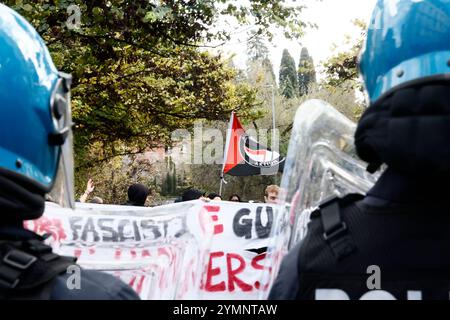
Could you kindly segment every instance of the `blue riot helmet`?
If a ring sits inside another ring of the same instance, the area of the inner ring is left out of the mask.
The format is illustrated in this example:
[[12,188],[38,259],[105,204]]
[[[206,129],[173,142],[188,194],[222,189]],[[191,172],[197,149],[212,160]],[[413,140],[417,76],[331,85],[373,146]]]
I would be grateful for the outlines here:
[[71,131],[72,123],[70,105],[70,89],[71,79],[70,75],[58,72],[42,39],[33,27],[22,17],[17,13],[4,5],[0,4],[0,174],[12,178],[24,180],[50,196],[54,201],[66,206],[74,207],[72,138]]
[[388,94],[395,89],[417,83],[449,78],[450,66],[450,10],[450,0],[378,0],[368,27],[366,42],[363,47],[359,63],[360,72],[363,78],[366,90],[371,103]]

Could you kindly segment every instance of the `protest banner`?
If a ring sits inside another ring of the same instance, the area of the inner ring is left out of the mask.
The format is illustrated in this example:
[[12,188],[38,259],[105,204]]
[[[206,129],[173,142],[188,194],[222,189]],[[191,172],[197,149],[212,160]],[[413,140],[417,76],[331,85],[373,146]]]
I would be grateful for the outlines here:
[[187,226],[187,220],[190,215],[198,216],[200,205],[188,204],[165,206],[159,209],[147,208],[140,210],[135,207],[102,205],[82,206],[76,210],[63,209],[48,203],[44,215],[39,220],[25,221],[25,227],[39,234],[51,234],[47,242],[61,255],[77,256],[79,265],[87,269],[101,270],[116,275],[133,287],[142,299],[196,299],[208,251],[208,236],[205,229],[202,238],[202,242],[198,242]]
[[35,221],[25,221],[25,227],[40,234],[50,233],[48,241],[58,253],[78,257],[79,264],[85,268],[103,270],[119,277],[135,289],[143,299],[256,299],[269,289],[267,283],[261,283],[263,272],[271,272],[271,267],[265,267],[264,262],[277,210],[274,206],[263,204],[226,202],[205,202],[198,200],[150,208],[91,204],[79,204],[76,211],[60,208],[51,204],[47,205],[44,216]]
[[205,280],[201,287],[203,299],[234,299],[238,300],[249,299],[259,299],[261,291],[268,291],[268,285],[260,282],[264,272],[270,272],[272,268],[265,266],[266,253],[273,225],[274,218],[278,211],[277,206],[254,203],[240,203],[222,201],[206,203],[202,209],[204,214],[209,214],[213,221],[213,233]]

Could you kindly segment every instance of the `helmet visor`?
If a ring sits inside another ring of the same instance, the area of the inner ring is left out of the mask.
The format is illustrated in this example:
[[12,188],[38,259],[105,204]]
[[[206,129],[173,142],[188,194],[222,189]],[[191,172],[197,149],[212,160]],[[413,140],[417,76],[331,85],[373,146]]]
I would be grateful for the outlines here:
[[60,145],[60,152],[58,165],[54,183],[52,189],[47,195],[47,199],[57,203],[64,207],[71,208],[75,208],[74,191],[73,152],[72,119],[71,116],[70,93],[70,88],[71,76],[60,72],[60,77],[58,80],[51,98],[51,106],[54,125],[57,131],[52,135],[54,139],[53,143]]

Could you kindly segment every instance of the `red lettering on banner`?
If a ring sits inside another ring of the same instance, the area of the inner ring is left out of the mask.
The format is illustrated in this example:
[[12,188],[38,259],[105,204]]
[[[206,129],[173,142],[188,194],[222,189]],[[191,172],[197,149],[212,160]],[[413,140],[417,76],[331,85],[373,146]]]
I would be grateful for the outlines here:
[[165,255],[169,257],[170,259],[171,255],[167,248],[158,248],[158,256],[162,256]]
[[[214,230],[213,234],[215,235],[218,234],[223,233],[224,230],[223,225],[224,224],[215,224],[214,226]],[[214,222],[217,222],[218,220],[218,216],[216,215],[212,215],[211,217]]]
[[[262,253],[264,254],[260,254],[253,258],[251,262],[252,267],[257,270],[264,270],[264,266],[257,263],[267,258],[266,257],[266,253]],[[255,285],[255,288],[259,290],[261,286],[260,282],[258,281],[256,281],[254,285]],[[269,285],[267,284],[263,286],[263,291],[267,290]],[[268,269],[270,273],[272,271],[272,267],[270,267]]]
[[211,225],[211,221],[214,225],[213,234],[216,235],[224,232],[224,229],[223,224],[219,223],[219,216],[216,214],[210,214],[213,213],[218,213],[220,210],[220,206],[214,205],[204,205],[199,215],[200,220],[200,224],[203,232],[204,232],[210,228],[206,229],[206,227]]
[[[193,263],[194,265],[194,261],[192,259],[189,265],[189,269],[191,273],[191,277],[192,285],[194,285],[196,280],[196,274],[194,270]],[[188,279],[186,282],[187,283],[189,283],[189,276]],[[203,278],[202,276],[201,278]]]
[[141,278],[140,279],[137,286],[136,291],[139,295],[140,294],[142,293],[142,289],[145,278],[145,276],[143,275],[139,277]]
[[[137,276],[139,275],[134,275],[129,282],[128,285],[133,288],[138,295],[139,295],[142,293],[143,283],[145,279],[145,275]],[[139,279],[136,286],[135,288],[135,285],[137,279]],[[120,279],[120,274],[118,276]]]
[[[220,211],[220,206],[206,205],[204,206],[207,211],[207,212],[214,213],[212,212],[216,213]],[[214,235],[222,233],[224,232],[223,224],[217,223],[215,224],[214,225]],[[219,220],[219,218],[217,214],[212,214],[211,217],[213,222],[218,222]]]
[[165,288],[167,284],[166,277],[166,273],[165,269],[161,269],[160,268],[161,272],[159,275],[160,279],[159,277],[159,287],[160,289],[164,289]]
[[149,251],[147,250],[143,250],[141,256],[144,257],[150,257],[151,255]]
[[[167,273],[165,268],[164,267],[161,271],[160,275],[159,284],[160,289],[163,289],[167,287],[169,279],[167,279]],[[172,263],[172,257],[170,253],[167,248],[158,248],[157,251],[158,257],[165,256],[167,256]]]
[[67,239],[67,235],[66,234],[61,220],[57,218],[49,218],[43,215],[40,219],[34,220],[32,224],[28,221],[24,222],[24,226],[34,232],[40,235],[47,234],[51,234],[51,240],[58,242]]
[[221,271],[220,267],[216,268],[212,268],[212,262],[214,258],[218,258],[224,256],[224,252],[212,252],[209,259],[207,272],[207,276],[205,288],[206,291],[213,292],[225,291],[226,289],[225,281],[223,281],[217,284],[212,285],[212,277],[218,275],[222,272]]
[[[209,292],[222,292],[227,291],[232,292],[236,290],[240,290],[244,292],[249,292],[255,289],[267,291],[270,288],[268,284],[261,285],[260,281],[256,281],[252,284],[246,282],[237,275],[244,273],[246,268],[250,268],[256,272],[261,272],[261,270],[267,269],[270,274],[272,271],[272,267],[265,267],[263,262],[266,257],[266,253],[260,254],[256,256],[247,264],[246,261],[242,256],[237,253],[211,252],[206,275],[206,285],[203,285],[203,277],[201,280],[200,285],[200,289]],[[212,284],[212,278],[215,277],[220,276],[222,271],[220,267],[213,267],[213,259],[219,258],[224,257],[218,261],[226,259],[227,270],[226,271],[227,280],[221,282],[216,284]]]
[[136,278],[136,276],[133,276],[129,282],[128,285],[133,288]]
[[205,205],[204,208],[209,212],[219,212],[220,210],[220,206],[214,205]]
[[[194,263],[194,259],[190,259],[189,263],[186,268],[186,275],[184,279],[185,280],[181,282],[181,286],[176,298],[177,299],[183,299],[183,298],[188,291],[191,286],[190,280],[194,286],[196,277],[195,276]],[[202,289],[202,284],[200,281],[200,286]]]
[[[238,254],[228,253],[227,256],[227,260],[228,282],[228,290],[232,292],[236,289],[234,283],[236,283],[239,288],[245,292],[250,291],[254,288],[252,286],[246,283],[237,277],[236,275],[242,272],[245,268],[245,262],[243,258],[239,255]],[[232,259],[238,260],[239,264],[238,268],[233,270],[232,267]]]
[[116,249],[115,252],[115,259],[119,260],[121,257],[121,249]]
[[79,258],[81,256],[82,252],[82,250],[80,249],[75,249],[74,252],[75,257]]

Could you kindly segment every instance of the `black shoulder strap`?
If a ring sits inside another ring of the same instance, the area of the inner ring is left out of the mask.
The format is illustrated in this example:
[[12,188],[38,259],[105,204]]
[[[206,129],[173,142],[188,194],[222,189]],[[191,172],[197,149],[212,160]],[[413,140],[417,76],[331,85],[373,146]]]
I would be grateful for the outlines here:
[[335,197],[329,198],[321,203],[319,207],[321,219],[324,231],[323,236],[324,239],[328,244],[332,250],[336,258],[339,260],[349,255],[355,251],[356,247],[350,234],[346,224],[342,219],[341,214],[341,206],[363,199],[363,195],[353,194],[349,194],[343,198]]
[[52,248],[46,245],[41,241],[36,239],[25,241],[19,241],[15,242],[7,241],[0,242],[0,299],[49,299],[55,278],[66,270],[71,265],[75,264],[77,258],[60,256],[52,252]]

